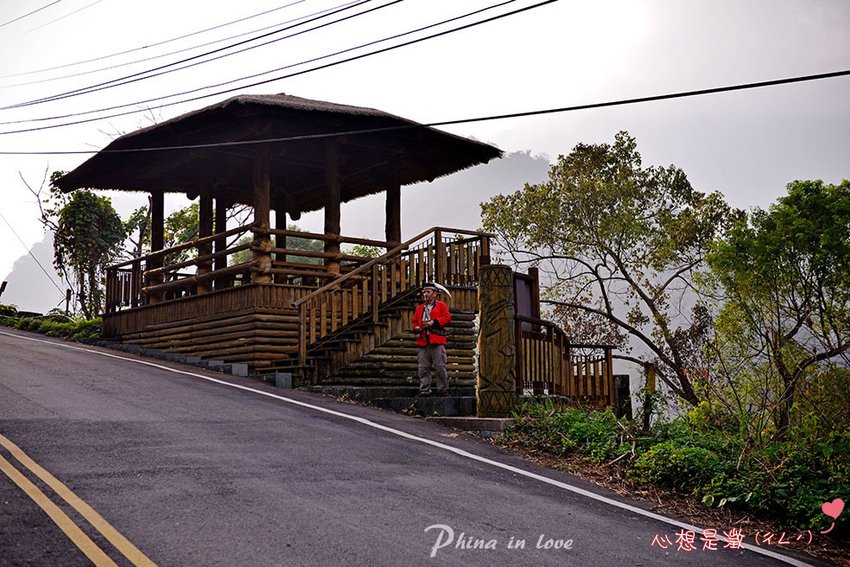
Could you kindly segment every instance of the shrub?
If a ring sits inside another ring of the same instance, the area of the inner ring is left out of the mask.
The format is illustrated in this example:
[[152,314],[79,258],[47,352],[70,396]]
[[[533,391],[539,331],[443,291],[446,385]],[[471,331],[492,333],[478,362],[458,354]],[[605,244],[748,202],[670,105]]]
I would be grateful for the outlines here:
[[61,314],[53,314],[48,316],[39,318],[31,317],[24,317],[0,316],[0,324],[27,331],[42,333],[48,336],[69,338],[77,340],[100,338],[102,320],[98,318],[92,319],[73,319]]
[[[665,422],[655,424],[649,432],[642,432],[632,423],[617,420],[609,411],[594,411],[570,407],[559,411],[550,403],[545,405],[528,405],[523,407],[513,426],[499,438],[508,445],[522,445],[546,451],[556,455],[579,454],[598,464],[626,454],[630,459],[620,459],[621,471],[632,481],[668,487],[701,497],[706,505],[735,508],[799,528],[823,530],[828,528],[833,520],[822,513],[820,505],[837,497],[850,502],[850,431],[840,429],[819,440],[808,431],[797,429],[783,441],[774,441],[762,446],[741,439],[735,431],[727,431],[715,426],[708,407],[699,406],[687,415]],[[831,536],[841,538],[850,533],[850,513],[839,516]]]
[[0,304],[0,317],[15,317],[17,314],[17,310],[16,306],[12,305],[8,305]]
[[664,441],[651,447],[637,458],[629,473],[632,478],[640,482],[645,482],[674,487],[682,491],[698,493],[700,488],[710,485],[715,476],[724,475],[724,465],[717,453],[709,449],[693,446],[683,446],[673,441]]

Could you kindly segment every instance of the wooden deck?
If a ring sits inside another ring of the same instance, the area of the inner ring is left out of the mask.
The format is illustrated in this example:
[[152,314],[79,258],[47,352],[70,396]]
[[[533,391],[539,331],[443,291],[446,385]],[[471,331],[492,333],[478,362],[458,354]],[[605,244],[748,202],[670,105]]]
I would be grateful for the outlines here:
[[[477,272],[482,262],[489,261],[489,236],[456,229],[433,228],[396,247],[384,242],[289,231],[271,231],[263,237],[304,238],[383,246],[389,250],[375,260],[338,252],[333,258],[340,262],[340,274],[326,272],[325,265],[292,261],[292,257],[328,259],[328,252],[287,248],[283,242],[265,252],[273,255],[271,283],[252,282],[251,272],[257,266],[251,261],[213,268],[214,262],[253,247],[238,243],[239,237],[256,229],[243,227],[112,266],[107,273],[107,304],[103,327],[105,336],[127,342],[229,362],[244,362],[255,368],[273,367],[297,357],[300,364],[305,366],[308,347],[350,325],[371,317],[376,323],[380,307],[432,280],[456,287],[451,307],[475,312]],[[231,245],[215,253],[208,253],[208,243],[229,240]],[[179,261],[179,252],[196,250],[194,258]],[[362,351],[375,341],[364,340]],[[363,352],[349,352],[351,360]]]

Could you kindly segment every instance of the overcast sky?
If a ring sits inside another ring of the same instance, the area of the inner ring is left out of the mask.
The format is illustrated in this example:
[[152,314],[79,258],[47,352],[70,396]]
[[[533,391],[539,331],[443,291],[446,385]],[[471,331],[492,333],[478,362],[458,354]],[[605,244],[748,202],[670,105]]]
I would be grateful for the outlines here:
[[[326,69],[254,87],[243,87],[248,81],[202,91],[193,96],[238,87],[236,92],[162,108],[153,103],[59,120],[33,120],[100,109],[178,93],[290,65],[490,6],[497,2],[406,0],[357,18],[230,57],[115,88],[24,107],[0,109],[0,152],[102,149],[113,137],[241,93],[286,93],[311,98],[377,108],[424,123],[574,105],[850,69],[850,2],[843,0],[582,1],[564,0],[450,35]],[[610,142],[618,130],[629,130],[637,139],[645,164],[680,165],[700,191],[721,190],[736,207],[766,206],[782,194],[787,181],[816,178],[835,183],[850,176],[850,77],[794,85],[589,111],[459,125],[446,130],[492,143],[507,151],[523,151],[555,157],[581,142]],[[6,107],[112,80],[203,52],[190,48],[340,6],[343,1],[252,0],[243,2],[75,0],[0,0],[0,106]],[[45,170],[76,168],[87,156],[0,156],[0,211],[24,241],[24,245],[0,218],[0,278],[42,235],[35,203],[18,174],[37,187]],[[382,236],[384,210],[365,202],[342,210],[344,233]],[[8,132],[148,107],[147,112],[27,133]],[[520,0],[458,22],[463,23],[534,4]],[[266,11],[265,15],[167,43],[158,43]],[[438,205],[415,211],[428,226],[440,223]],[[124,215],[143,200],[116,196],[116,206]],[[303,217],[303,228],[321,229],[320,213]],[[478,206],[468,204],[469,227],[478,226]],[[317,65],[313,63],[262,76],[257,81]],[[428,195],[428,185],[406,189],[403,195]],[[344,14],[385,5],[387,0],[374,0]],[[130,65],[123,64],[179,50],[184,52]],[[207,51],[253,36],[208,45]],[[412,236],[415,227],[405,225],[404,236]],[[166,206],[181,206],[179,199],[169,199]],[[99,57],[89,64],[66,65]]]

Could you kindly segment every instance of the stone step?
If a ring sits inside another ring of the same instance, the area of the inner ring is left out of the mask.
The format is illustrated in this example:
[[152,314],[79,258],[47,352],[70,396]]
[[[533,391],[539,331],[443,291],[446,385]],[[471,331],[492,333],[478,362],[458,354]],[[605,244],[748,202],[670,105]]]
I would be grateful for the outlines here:
[[[338,377],[367,377],[371,376],[380,377],[398,377],[402,378],[413,377],[418,377],[418,366],[407,367],[391,366],[382,366],[365,368],[348,366],[334,374]],[[447,366],[447,372],[450,378],[455,377],[475,378],[474,369],[469,367],[451,366]]]
[[476,415],[476,398],[472,396],[463,396],[433,397],[422,398],[411,397],[399,398],[380,398],[370,401],[373,406],[393,411],[398,413],[413,414],[427,417],[438,416],[451,417]]
[[[414,388],[418,389],[419,383],[418,377],[414,375],[404,376],[392,375],[394,376],[385,376],[367,375],[365,376],[334,376],[322,381],[322,383],[319,387],[329,386],[376,387],[401,387]],[[459,387],[474,387],[476,381],[474,377],[464,376],[460,377],[456,377],[449,374],[449,380],[450,388]]]
[[[336,385],[324,385],[320,386],[314,386],[311,390],[318,393],[335,397],[343,397],[349,399],[361,401],[369,401],[377,399],[398,398],[410,399],[415,398],[418,391],[418,386],[410,386],[406,385],[400,386],[358,386]],[[450,385],[449,392],[453,397],[475,397],[475,385]]]

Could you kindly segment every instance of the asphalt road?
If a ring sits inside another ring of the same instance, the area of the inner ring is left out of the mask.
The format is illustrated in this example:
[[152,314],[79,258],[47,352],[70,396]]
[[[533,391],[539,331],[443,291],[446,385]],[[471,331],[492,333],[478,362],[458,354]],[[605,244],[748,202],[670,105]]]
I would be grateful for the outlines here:
[[[256,382],[154,361],[69,343],[2,328],[0,332],[0,433],[8,442],[0,454],[58,505],[118,565],[133,564],[7,448],[11,442],[81,499],[152,561],[161,566],[438,565],[568,565],[585,566],[728,565],[755,566],[788,564],[751,550],[705,549],[697,533],[694,551],[676,551],[677,526],[564,488],[563,483],[623,502],[620,498],[560,472],[539,468],[474,437],[422,420],[339,402],[305,392],[277,390]],[[90,561],[46,513],[6,474],[0,473],[0,565],[90,565]],[[651,543],[656,536],[675,542],[665,550]],[[259,391],[253,392],[206,380],[202,375]]]

